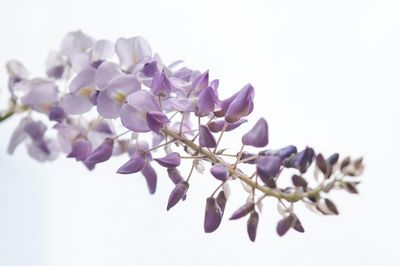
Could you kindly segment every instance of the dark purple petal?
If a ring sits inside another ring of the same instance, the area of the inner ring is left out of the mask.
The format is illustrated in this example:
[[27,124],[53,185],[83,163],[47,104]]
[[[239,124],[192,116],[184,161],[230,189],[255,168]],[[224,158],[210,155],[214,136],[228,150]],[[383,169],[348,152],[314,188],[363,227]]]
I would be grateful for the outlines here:
[[166,167],[167,168],[174,168],[180,165],[181,160],[180,155],[180,154],[176,152],[172,152],[161,158],[159,158],[153,159],[162,166]]
[[295,218],[295,222],[293,226],[291,227],[298,232],[302,233],[306,232],[305,231],[300,221],[296,215]]
[[157,174],[153,167],[147,162],[141,172],[143,175],[145,177],[148,188],[150,194],[154,194],[156,190],[157,184]]
[[298,169],[301,173],[305,173],[312,162],[315,154],[313,149],[307,146],[304,150],[291,157],[289,160],[285,161],[285,166]]
[[204,226],[204,230],[206,233],[210,233],[216,230],[219,226],[221,222],[222,218],[222,213],[220,208],[217,203],[216,199],[212,197],[208,198],[207,198],[205,211]]
[[92,150],[92,146],[90,142],[84,139],[79,139],[72,144],[72,148],[70,153],[66,156],[69,158],[74,158],[78,161],[80,161],[85,160]]
[[164,114],[165,113],[154,111],[150,111],[152,112],[148,112],[146,118],[147,123],[150,129],[156,133],[160,133],[160,131],[169,121],[168,117]]
[[261,155],[274,155],[278,156],[283,160],[289,157],[293,154],[297,152],[297,150],[296,146],[290,145],[280,149],[274,150],[266,150],[259,153]]
[[264,147],[268,144],[269,140],[268,133],[268,125],[265,119],[264,118],[260,118],[257,123],[253,126],[253,128],[244,135],[243,135],[242,139],[242,143],[245,145],[249,145],[255,147],[260,147],[258,148]]
[[230,218],[230,220],[234,220],[239,219],[245,216],[250,213],[250,212],[254,210],[254,203],[248,202],[243,205],[238,209],[234,212]]
[[223,214],[226,206],[227,200],[226,196],[225,195],[224,191],[221,190],[218,194],[216,198],[218,206],[220,207],[221,211],[222,215]]
[[111,158],[112,154],[114,141],[110,138],[106,138],[103,143],[92,152],[85,160],[85,162],[89,165],[91,165],[106,161]]
[[339,154],[337,153],[332,154],[330,157],[327,158],[327,162],[332,166],[336,164],[337,163],[339,158]]
[[[222,131],[223,128],[225,123],[227,123],[225,120],[215,120],[208,123],[208,127],[212,133],[213,132],[216,133]],[[228,123],[228,124],[225,130],[227,132],[228,132],[237,128],[242,124],[248,121],[245,119],[241,119],[233,123]]]
[[207,127],[206,127],[202,125],[200,126],[199,135],[199,142],[200,146],[207,148],[215,148],[216,146],[216,141],[214,137]]
[[255,211],[253,211],[250,215],[248,220],[247,223],[247,230],[249,238],[252,242],[254,242],[256,238],[257,230],[259,219],[259,214]]
[[237,121],[251,113],[253,109],[254,89],[252,85],[251,84],[247,84],[237,95],[234,99],[230,104],[226,112],[225,116],[225,120],[228,122],[232,123]]
[[51,121],[55,121],[60,122],[66,118],[67,116],[67,115],[63,108],[58,106],[53,106],[50,108],[49,115],[48,114],[50,122]]
[[145,167],[146,163],[147,156],[146,152],[142,151],[143,150],[138,150],[128,161],[117,170],[117,173],[122,174],[129,174],[136,173],[140,171]]
[[292,178],[292,182],[294,186],[299,187],[303,187],[305,189],[307,188],[308,184],[306,180],[302,177],[298,175],[293,175]]
[[257,173],[264,183],[267,183],[267,180],[272,178],[276,176],[279,173],[282,162],[280,158],[277,156],[263,156],[258,158],[256,163],[257,167]]
[[167,170],[169,178],[170,178],[172,182],[176,185],[184,180],[182,176],[181,175],[179,170],[175,168],[168,168]]
[[282,219],[278,222],[277,227],[276,229],[279,236],[281,236],[285,235],[288,231],[294,224],[296,220],[294,216],[291,214],[286,217]]
[[329,199],[325,199],[325,202],[326,206],[333,214],[338,215],[339,213],[335,204],[330,200]]
[[154,75],[158,70],[158,66],[157,61],[151,61],[153,62],[145,63],[142,69],[142,73],[145,75],[149,77],[153,77]]
[[177,204],[185,195],[189,187],[189,183],[185,181],[183,181],[178,184],[175,187],[171,193],[169,197],[167,207],[167,211]]
[[316,157],[316,164],[321,171],[321,172],[325,174],[328,170],[328,166],[326,161],[322,154],[318,154]]
[[210,170],[211,174],[217,179],[224,182],[225,181],[228,179],[228,172],[226,168],[221,164],[216,164],[212,166]]

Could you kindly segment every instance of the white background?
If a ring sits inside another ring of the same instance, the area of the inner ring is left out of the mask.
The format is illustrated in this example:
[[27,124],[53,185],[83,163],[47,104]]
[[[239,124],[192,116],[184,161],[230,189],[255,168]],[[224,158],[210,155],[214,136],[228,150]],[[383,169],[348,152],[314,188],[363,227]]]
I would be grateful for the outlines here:
[[[127,158],[117,158],[100,166],[92,174],[71,160],[60,158],[57,162],[41,164],[29,159],[23,146],[11,157],[5,153],[8,140],[19,118],[0,124],[0,265],[252,265],[399,265],[398,240],[400,236],[398,155],[400,130],[399,122],[400,54],[400,2],[379,0],[311,1],[174,1],[87,1],[41,1],[1,0],[0,5],[0,64],[11,58],[21,59],[34,74],[41,75],[48,50],[57,48],[62,37],[68,31],[80,29],[95,37],[114,40],[118,37],[144,36],[167,63],[181,58],[201,70],[210,69],[212,77],[221,78],[221,95],[226,96],[250,82],[256,87],[254,121],[262,114],[270,124],[270,147],[278,147],[288,144],[309,145],[326,154],[337,152],[365,157],[367,165],[358,197],[337,191],[332,197],[341,213],[338,217],[316,215],[303,208],[297,210],[306,230],[305,234],[290,232],[282,239],[275,234],[275,224],[279,218],[273,200],[267,201],[261,220],[256,244],[247,240],[245,220],[232,222],[225,220],[217,232],[207,235],[202,232],[204,200],[218,184],[208,176],[193,176],[188,200],[167,213],[165,207],[171,184],[161,170],[158,190],[155,196],[148,195],[143,178],[136,176],[119,176],[113,173]],[[234,187],[234,195],[227,208],[228,215],[245,200],[245,195]],[[6,95],[6,72],[3,68],[0,77],[2,91],[0,103],[4,106]],[[225,144],[238,142],[240,135],[228,137]]]

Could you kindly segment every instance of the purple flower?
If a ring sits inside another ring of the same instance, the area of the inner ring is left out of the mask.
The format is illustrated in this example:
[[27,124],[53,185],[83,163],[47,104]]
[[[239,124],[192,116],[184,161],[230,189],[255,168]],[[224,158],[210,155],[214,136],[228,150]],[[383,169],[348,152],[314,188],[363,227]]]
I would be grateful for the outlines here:
[[177,204],[186,194],[187,191],[189,187],[189,183],[185,181],[181,181],[183,182],[178,183],[173,190],[170,195],[168,201],[167,207],[167,211]]
[[135,154],[130,158],[131,159],[127,162],[117,170],[117,173],[122,174],[129,174],[136,173],[140,171],[144,168],[146,164],[147,156],[146,152],[142,150],[139,150],[135,152]]
[[181,182],[183,181],[183,177],[181,176],[180,171],[176,168],[168,168],[167,170],[169,178],[170,178],[172,182],[176,185]]
[[276,230],[279,236],[282,236],[286,234],[290,228],[294,225],[296,220],[294,216],[295,215],[290,214],[282,219],[278,222]]
[[265,119],[264,118],[260,118],[257,123],[253,126],[253,128],[248,131],[242,138],[242,142],[244,145],[248,145],[256,147],[264,147],[268,144],[269,140],[268,135],[268,125]]
[[224,182],[225,181],[228,179],[228,172],[226,168],[221,164],[216,164],[212,166],[210,170],[211,174],[217,179]]
[[18,86],[19,89],[26,91],[26,93],[21,99],[21,103],[36,111],[43,113],[49,113],[51,106],[58,101],[58,93],[57,86],[51,81],[46,80],[42,79],[35,79],[20,83]]
[[[152,94],[148,92],[143,90],[139,90],[131,94],[127,98],[127,104],[124,104],[121,109],[121,120],[123,125],[127,128],[133,131],[138,132],[148,132],[152,130],[150,126],[154,129],[162,128],[166,123],[167,119],[163,114],[161,109],[155,98]],[[149,112],[153,112],[151,116],[150,121],[147,118]],[[149,122],[153,124],[149,125]]]
[[78,139],[80,140],[76,140],[72,145],[72,148],[70,153],[66,156],[69,158],[74,158],[78,161],[80,161],[84,160],[89,156],[92,151],[92,144],[88,141],[84,139]]
[[252,242],[254,242],[256,238],[258,224],[259,220],[259,216],[257,212],[256,211],[252,211],[250,215],[247,222],[247,230],[249,238]]
[[77,76],[71,81],[70,88],[70,93],[66,94],[61,100],[61,107],[69,114],[81,114],[89,111],[93,106],[92,98],[97,92],[95,88],[95,78],[96,70],[92,68],[88,68],[77,74]]
[[133,67],[139,63],[144,59],[152,56],[151,48],[147,41],[141,37],[134,37],[132,38],[119,38],[116,43],[115,50],[116,48],[116,53],[120,61],[122,68],[126,70],[131,71]]
[[234,212],[230,218],[230,220],[236,220],[241,218],[245,216],[254,210],[254,203],[250,202],[247,202]]
[[99,94],[97,101],[97,110],[99,114],[106,118],[116,118],[120,116],[120,112],[121,108],[126,102],[127,96],[131,94],[136,91],[140,90],[141,86],[134,76],[124,75],[113,79]]
[[199,142],[200,146],[207,148],[215,148],[216,146],[216,141],[214,137],[207,127],[201,125],[199,129]]
[[217,203],[216,199],[212,197],[208,197],[206,201],[205,215],[204,222],[204,230],[206,233],[210,233],[215,231],[219,226],[221,222],[222,218],[222,213],[220,208]]
[[154,132],[158,134],[159,134],[161,130],[165,125],[169,123],[169,120],[164,113],[155,111],[151,111],[147,113],[146,119],[148,127]]
[[209,114],[213,112],[217,103],[219,102],[218,97],[215,90],[211,87],[207,87],[201,91],[198,97],[198,107],[197,105],[196,115],[200,116],[204,116]]
[[264,183],[267,183],[269,179],[273,178],[274,177],[279,173],[282,162],[280,158],[277,156],[262,156],[258,158],[256,163],[257,167],[257,173]]
[[49,120],[52,121],[62,122],[67,116],[67,115],[64,110],[64,109],[59,106],[53,106],[50,108],[49,115]]
[[167,76],[164,69],[161,72],[161,73],[157,71],[157,72],[154,73],[154,76],[152,81],[151,88],[152,93],[156,96],[167,96],[171,93],[172,89],[172,85]]
[[253,108],[254,90],[253,86],[251,84],[247,84],[246,86],[229,98],[221,102],[221,110],[215,113],[218,116],[225,116],[225,120],[230,123],[235,122],[248,115],[252,112]]
[[285,162],[285,167],[294,168],[298,169],[301,173],[305,173],[312,162],[314,158],[315,153],[313,149],[307,146],[304,150],[291,157],[287,160]]
[[180,155],[179,153],[175,152],[171,153],[170,153],[163,157],[154,159],[154,160],[162,166],[168,168],[174,168],[180,165],[181,160]]
[[103,143],[94,150],[92,152],[85,160],[84,163],[90,166],[93,166],[99,163],[106,161],[111,158],[112,154],[114,141],[110,138],[106,138]]

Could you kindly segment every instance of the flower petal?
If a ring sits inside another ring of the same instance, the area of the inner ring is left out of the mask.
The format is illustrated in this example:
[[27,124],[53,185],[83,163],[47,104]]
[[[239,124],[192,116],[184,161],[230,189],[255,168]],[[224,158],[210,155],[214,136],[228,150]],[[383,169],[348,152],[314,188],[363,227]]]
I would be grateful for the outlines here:
[[264,118],[260,118],[257,123],[253,126],[253,128],[246,133],[242,138],[242,143],[245,145],[249,145],[255,147],[264,147],[268,144],[269,140],[268,135],[268,125],[265,119]]

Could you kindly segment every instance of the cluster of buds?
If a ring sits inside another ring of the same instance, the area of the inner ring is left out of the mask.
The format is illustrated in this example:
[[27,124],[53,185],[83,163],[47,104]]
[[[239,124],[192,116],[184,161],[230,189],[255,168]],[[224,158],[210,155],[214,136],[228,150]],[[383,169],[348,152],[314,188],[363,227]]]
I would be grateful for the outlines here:
[[[211,233],[220,226],[229,197],[229,183],[241,182],[248,199],[228,219],[235,220],[247,217],[247,232],[251,241],[255,241],[263,200],[268,197],[277,200],[277,208],[282,217],[277,223],[276,231],[281,236],[291,229],[304,233],[304,228],[294,210],[295,203],[303,203],[313,211],[326,215],[335,215],[339,213],[335,205],[326,195],[333,189],[343,189],[357,194],[358,176],[362,173],[363,167],[362,159],[341,158],[337,153],[326,157],[309,147],[300,149],[292,145],[277,149],[265,149],[269,142],[268,122],[262,117],[241,137],[241,147],[232,152],[233,147],[220,148],[223,135],[242,126],[253,109],[254,87],[248,84],[228,98],[221,100],[218,93],[219,79],[211,80],[208,71],[202,72],[182,66],[181,60],[165,66],[159,55],[153,53],[147,41],[141,37],[121,38],[114,43],[108,40],[96,40],[80,31],[67,33],[61,44],[59,51],[52,52],[47,59],[45,76],[32,78],[23,64],[15,60],[8,62],[10,105],[7,111],[0,114],[0,122],[19,112],[22,118],[10,139],[8,151],[11,155],[19,144],[26,143],[29,155],[41,162],[54,160],[60,153],[81,163],[90,170],[115,156],[129,155],[129,159],[115,172],[119,174],[134,175],[140,172],[145,179],[150,193],[155,193],[159,174],[163,178],[169,177],[174,186],[166,204],[167,211],[184,201],[190,193],[190,179],[194,172],[199,172],[219,183],[205,201],[204,232]],[[181,165],[183,161],[190,163],[190,171],[183,173]],[[164,174],[159,170],[155,170],[156,166],[164,169]],[[312,178],[306,177],[313,168]]]

